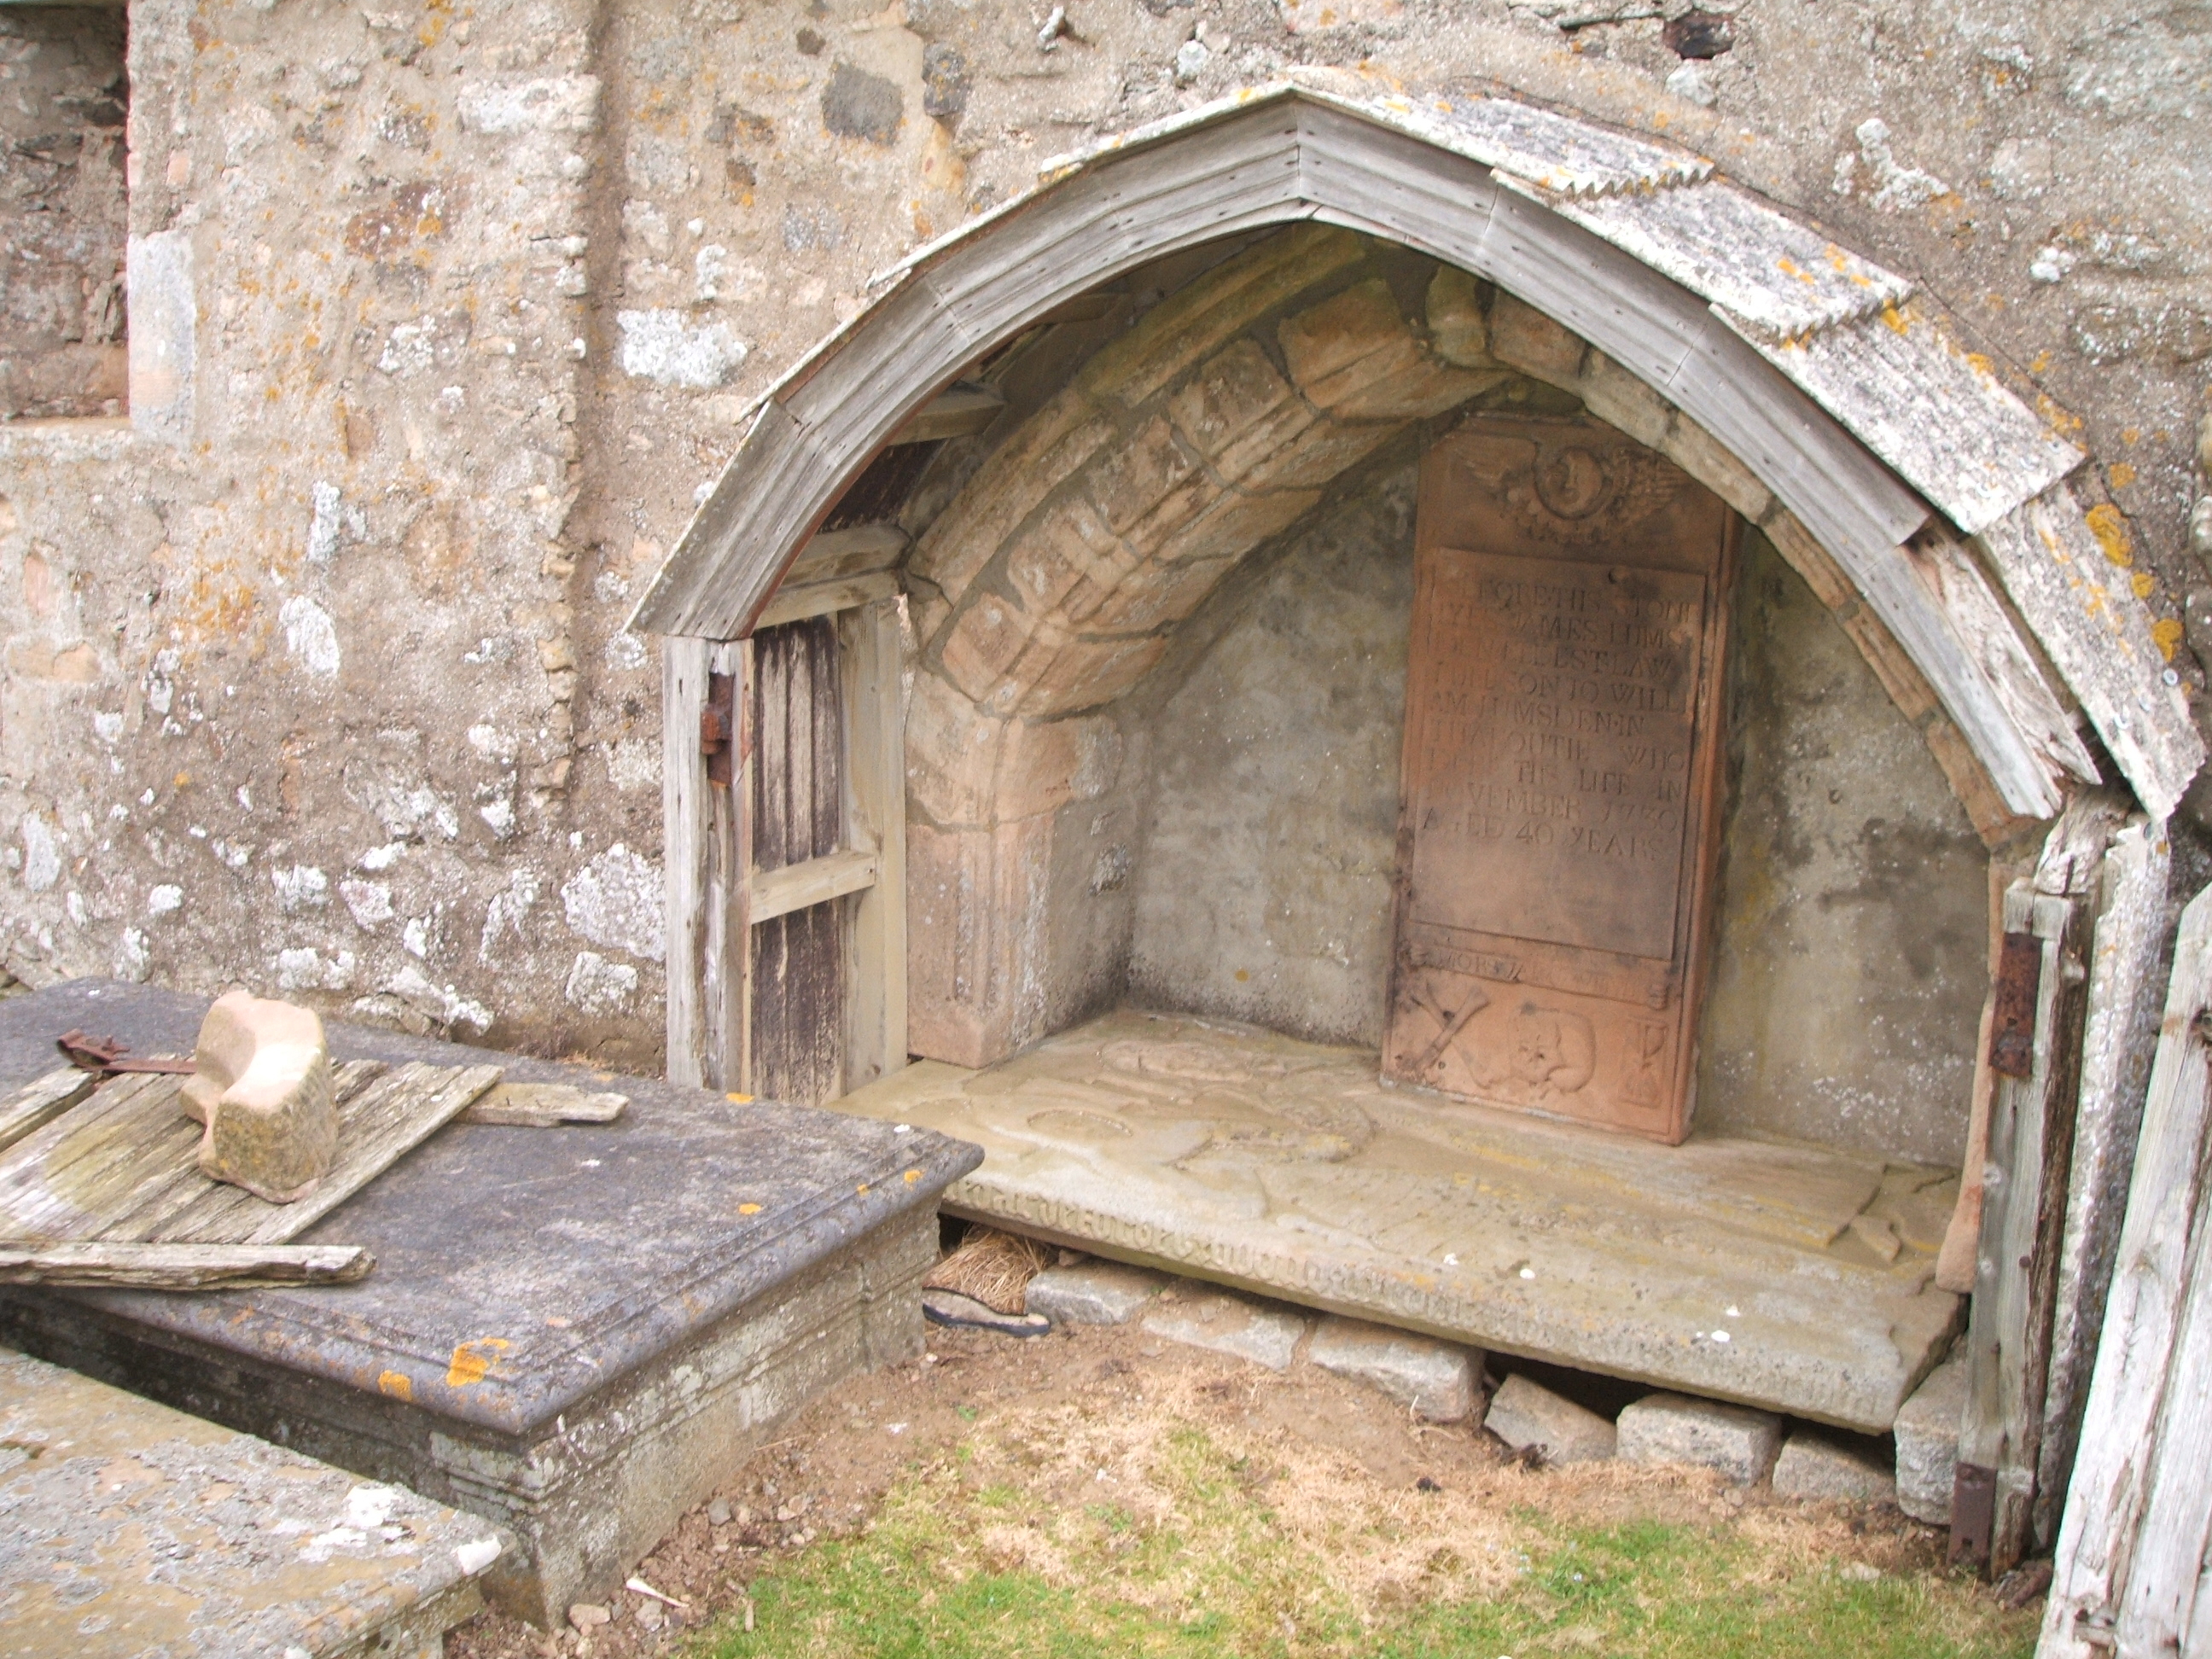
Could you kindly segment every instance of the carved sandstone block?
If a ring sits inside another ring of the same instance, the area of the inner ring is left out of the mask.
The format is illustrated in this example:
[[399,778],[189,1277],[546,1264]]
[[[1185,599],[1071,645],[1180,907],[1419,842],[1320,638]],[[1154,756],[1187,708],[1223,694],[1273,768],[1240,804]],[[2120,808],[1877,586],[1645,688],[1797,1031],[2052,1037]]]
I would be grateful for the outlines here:
[[199,1168],[212,1179],[235,1184],[270,1202],[289,1203],[309,1194],[332,1164],[337,1147],[337,1121],[328,1049],[320,1019],[313,1011],[235,990],[216,1000],[204,1021],[194,1051],[195,1073],[183,1085],[181,1103],[186,1114],[206,1126],[198,1155]]
[[1402,316],[1388,284],[1378,278],[1361,283],[1281,324],[1278,337],[1292,377],[1310,399],[1344,419],[1398,420],[1440,413],[1498,381],[1499,372],[1453,369],[1429,356]]

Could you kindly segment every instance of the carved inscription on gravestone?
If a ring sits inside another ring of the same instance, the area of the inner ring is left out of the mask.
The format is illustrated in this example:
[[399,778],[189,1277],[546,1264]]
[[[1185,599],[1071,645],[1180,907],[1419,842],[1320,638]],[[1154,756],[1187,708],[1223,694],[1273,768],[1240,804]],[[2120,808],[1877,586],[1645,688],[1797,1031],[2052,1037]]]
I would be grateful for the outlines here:
[[1725,642],[1734,520],[1717,498],[1662,459],[1594,422],[1538,422],[1472,426],[1438,441],[1423,463],[1391,1015],[1385,1074],[1481,1101],[1678,1140],[1686,1134],[1716,820],[1720,667]]

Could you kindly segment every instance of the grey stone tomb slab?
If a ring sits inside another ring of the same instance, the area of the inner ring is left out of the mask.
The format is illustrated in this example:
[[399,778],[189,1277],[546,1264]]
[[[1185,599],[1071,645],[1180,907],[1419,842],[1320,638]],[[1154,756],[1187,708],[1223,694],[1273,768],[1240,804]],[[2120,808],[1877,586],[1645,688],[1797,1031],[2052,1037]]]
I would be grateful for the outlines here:
[[1480,1358],[1461,1346],[1371,1322],[1331,1316],[1320,1322],[1308,1346],[1307,1358],[1322,1369],[1371,1384],[1431,1422],[1456,1422],[1472,1414],[1477,1403]]
[[[556,1626],[570,1601],[602,1596],[786,1414],[845,1376],[912,1356],[923,1346],[918,1281],[937,1258],[936,1197],[981,1154],[936,1133],[625,1077],[630,1107],[617,1121],[544,1128],[451,1124],[302,1237],[372,1249],[378,1269],[356,1285],[171,1296],[149,1292],[14,1290],[0,1292],[0,1340],[187,1411],[498,1522],[515,1542],[484,1581],[490,1600],[534,1623]],[[189,1052],[205,1002],[144,988],[79,981],[0,1003],[0,1086],[18,1086],[53,1068],[53,1038],[73,1026],[118,1036],[137,1054]],[[604,1073],[331,1024],[332,1057],[503,1065],[512,1079],[604,1087]]]
[[1624,1409],[1617,1422],[1617,1456],[1623,1462],[1648,1464],[1680,1463],[1714,1468],[1738,1485],[1753,1485],[1772,1468],[1779,1446],[1780,1422],[1773,1413],[1664,1393],[1646,1396]]
[[1895,1425],[1897,1502],[1905,1514],[1928,1523],[1947,1527],[1951,1524],[1960,1432],[1969,1381],[1964,1357],[1948,1359],[1932,1372],[1900,1409]]
[[[1383,1086],[1374,1051],[1316,1044],[1223,1020],[1122,1010],[1059,1033],[1008,1060],[976,1071],[926,1060],[836,1102],[836,1110],[930,1127],[983,1146],[988,1161],[946,1192],[947,1209],[1075,1248],[1492,1352],[1537,1358],[1874,1433],[1887,1431],[1908,1389],[1956,1331],[1961,1299],[1932,1287],[1934,1255],[1956,1186],[1952,1174],[1808,1144],[1697,1133],[1676,1147],[1462,1103],[1419,1088]],[[1858,1218],[1884,1224],[1899,1248],[1885,1260],[1851,1231]]]
[[1490,1400],[1483,1425],[1516,1452],[1534,1449],[1547,1463],[1559,1465],[1610,1460],[1615,1454],[1618,1431],[1611,1421],[1516,1373],[1505,1377]]

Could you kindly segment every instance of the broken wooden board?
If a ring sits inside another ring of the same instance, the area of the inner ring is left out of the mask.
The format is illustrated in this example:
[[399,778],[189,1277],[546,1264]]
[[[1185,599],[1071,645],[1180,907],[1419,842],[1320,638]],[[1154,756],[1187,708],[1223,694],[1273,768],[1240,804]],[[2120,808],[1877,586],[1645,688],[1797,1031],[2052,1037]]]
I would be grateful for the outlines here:
[[617,1119],[629,1104],[628,1096],[611,1092],[589,1092],[566,1084],[499,1082],[459,1115],[459,1121],[473,1124],[514,1127],[550,1127],[569,1122],[605,1123]]
[[100,1075],[70,1065],[49,1073],[22,1089],[4,1106],[0,1106],[0,1151],[7,1148],[86,1098],[100,1082]]
[[156,1073],[118,1077],[0,1157],[0,1238],[28,1242],[87,1241],[274,1244],[289,1241],[350,1197],[498,1083],[502,1069],[490,1065],[449,1068],[410,1063],[387,1069],[379,1061],[352,1061],[333,1068],[339,1121],[339,1150],[336,1164],[313,1193],[293,1204],[276,1205],[202,1175],[195,1159],[202,1128],[180,1110],[180,1078]]
[[273,1285],[351,1283],[366,1277],[376,1265],[373,1254],[362,1247],[342,1245],[252,1245],[78,1242],[23,1248],[0,1247],[0,1283],[184,1291]]

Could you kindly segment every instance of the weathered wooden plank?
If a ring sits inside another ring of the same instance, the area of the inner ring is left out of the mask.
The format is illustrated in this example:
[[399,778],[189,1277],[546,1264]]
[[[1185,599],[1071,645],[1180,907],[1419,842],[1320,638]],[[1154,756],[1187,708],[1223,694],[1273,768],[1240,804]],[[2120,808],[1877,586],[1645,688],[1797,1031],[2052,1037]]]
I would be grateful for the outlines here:
[[895,569],[904,559],[911,540],[896,524],[872,522],[816,535],[801,548],[782,580],[785,586],[814,583]]
[[2026,1077],[1997,1075],[1990,1110],[1982,1218],[1966,1353],[1970,1383],[1959,1446],[1961,1498],[1977,1475],[1993,1478],[1993,1504],[1983,1534],[1982,1518],[1955,1504],[1953,1559],[1979,1557],[1994,1577],[2009,1571],[2032,1547],[2034,1484],[2039,1463],[2058,1253],[2071,1152],[2086,994],[2088,914],[2106,850],[2120,825],[2123,806],[2111,795],[2094,792],[2078,798],[2052,830],[2033,879],[2014,883],[2004,896],[2007,936],[2030,935],[2040,949],[2031,1066]]
[[713,844],[714,810],[700,739],[700,719],[706,705],[710,644],[703,639],[678,636],[663,640],[662,740],[664,907],[667,944],[665,1008],[667,1075],[672,1081],[697,1086],[706,1083],[708,1050],[706,902]]
[[873,888],[879,879],[878,855],[870,849],[846,849],[756,874],[752,885],[751,923],[756,927],[794,911]]
[[1747,192],[1717,180],[1665,190],[1610,194],[1580,202],[1564,193],[1546,192],[1547,205],[1773,338],[1784,339],[1869,316],[1907,298],[1911,283],[1790,219]]
[[959,382],[939,394],[897,428],[890,441],[900,444],[924,442],[975,434],[988,427],[1006,407],[1006,398],[995,386],[969,382]]
[[[2176,1369],[2188,1297],[2212,1281],[2199,1259],[2208,1231],[2207,1129],[2212,1120],[2212,1084],[2203,1016],[2212,1003],[2212,887],[2193,898],[2181,917],[2102,1334],[2084,1419],[2084,1428],[2056,1552],[2038,1659],[2101,1659],[2116,1650],[2143,1526],[2160,1478],[2161,1438],[2170,1405],[2191,1408]],[[2212,1412],[2197,1407],[2197,1422],[2212,1419]]]
[[[2166,819],[2204,761],[2205,750],[2180,690],[2166,680],[2165,655],[2152,635],[2150,616],[2133,589],[2130,569],[2107,554],[2070,490],[2061,484],[1984,527],[1977,538],[2010,598],[2068,684],[2152,819]],[[2126,545],[2116,541],[2113,551],[2125,557]]]
[[0,1150],[5,1149],[49,1122],[90,1095],[100,1081],[100,1075],[70,1065],[48,1073],[25,1087],[0,1109]]
[[2103,1322],[2149,1072],[2157,1044],[2166,933],[2170,848],[2163,826],[2137,820],[2115,835],[2099,877],[2073,1153],[2054,1299],[2053,1330],[2034,1509],[2034,1530],[2039,1547],[2048,1550],[2055,1538],[2081,1430],[2081,1419]]
[[2051,428],[1956,341],[1925,301],[1915,301],[1864,319],[1778,341],[1754,326],[1741,328],[1747,341],[1939,507],[1964,532],[1972,535],[2064,477],[2084,459],[2081,452]]
[[629,1105],[629,1097],[616,1092],[588,1091],[570,1085],[501,1081],[467,1108],[455,1121],[465,1123],[512,1127],[550,1127],[574,1122],[603,1123],[617,1120]]
[[717,644],[708,657],[710,672],[730,679],[737,732],[744,734],[729,787],[713,789],[708,826],[708,867],[703,901],[703,1073],[707,1085],[732,1092],[746,1089],[751,1064],[750,891],[754,804],[753,706],[757,695],[752,643],[743,641]]
[[343,1284],[358,1281],[373,1271],[376,1258],[365,1248],[338,1245],[232,1245],[100,1242],[52,1243],[28,1249],[0,1244],[0,1284],[195,1291],[285,1285]]
[[903,678],[904,631],[900,602],[888,599],[848,616],[841,626],[848,731],[847,836],[856,846],[875,849],[877,881],[854,902],[849,920],[844,1086],[848,1091],[905,1066],[908,1054],[907,1004],[906,817]]
[[26,1241],[64,1240],[88,1236],[131,1203],[142,1186],[191,1163],[203,1129],[176,1108],[179,1078],[137,1073],[110,1079],[82,1103],[25,1138],[0,1159],[0,1237]]
[[765,629],[836,614],[895,596],[900,589],[897,577],[890,571],[878,572],[799,585],[787,582],[779,586],[759,612],[756,628]]

